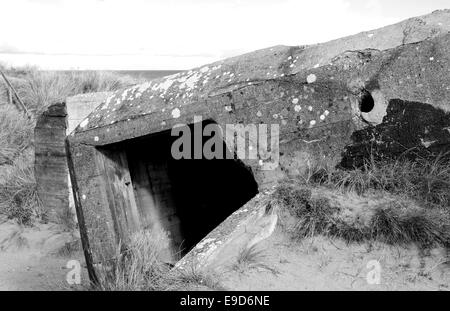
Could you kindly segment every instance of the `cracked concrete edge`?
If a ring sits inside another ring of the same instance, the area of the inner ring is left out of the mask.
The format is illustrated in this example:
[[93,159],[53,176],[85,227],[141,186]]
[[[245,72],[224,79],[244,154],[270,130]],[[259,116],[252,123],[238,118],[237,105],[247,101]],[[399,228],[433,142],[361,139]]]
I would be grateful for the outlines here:
[[271,202],[271,196],[274,190],[271,189],[258,194],[243,206],[237,210],[205,237],[187,254],[175,265],[175,269],[187,269],[191,267],[198,268],[212,268],[217,267],[235,257],[237,257],[240,251],[250,248],[271,235],[275,229],[278,218],[275,208],[267,209]]

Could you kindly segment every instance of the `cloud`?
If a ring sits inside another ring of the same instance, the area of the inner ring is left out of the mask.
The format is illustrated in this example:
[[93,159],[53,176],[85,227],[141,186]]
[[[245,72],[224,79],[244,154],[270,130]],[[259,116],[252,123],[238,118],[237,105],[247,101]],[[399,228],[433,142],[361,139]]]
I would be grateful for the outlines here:
[[[274,1],[240,0],[106,0],[102,1],[80,0],[0,0],[2,10],[19,13],[21,21],[17,22],[17,14],[3,14],[0,20],[0,37],[4,44],[0,48],[4,60],[6,51],[15,56],[7,56],[13,61],[38,61],[42,66],[61,66],[65,67],[92,66],[134,67],[148,68],[156,64],[157,69],[169,66],[182,66],[175,69],[186,69],[207,62],[275,45],[301,45],[322,42],[389,24],[398,20],[387,18],[375,10],[363,14],[352,9],[354,5],[350,0],[317,0],[313,1],[291,0]],[[369,0],[368,5],[372,8],[381,8],[380,0]],[[52,65],[51,56],[56,64]]]

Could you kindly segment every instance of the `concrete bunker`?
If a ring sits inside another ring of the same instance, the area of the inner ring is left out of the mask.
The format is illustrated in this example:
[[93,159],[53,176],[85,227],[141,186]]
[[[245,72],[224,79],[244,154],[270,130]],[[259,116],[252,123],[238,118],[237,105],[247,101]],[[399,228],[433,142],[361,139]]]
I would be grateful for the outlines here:
[[[181,207],[179,202],[199,208],[207,196],[216,197],[215,203],[230,207],[222,201],[253,188],[242,182],[244,175],[231,174],[227,165],[221,166],[227,177],[220,176],[219,169],[205,166],[211,162],[201,160],[202,170],[191,168],[184,162],[162,164],[157,161],[167,159],[160,147],[157,154],[144,150],[150,146],[158,146],[158,136],[180,124],[193,124],[197,116],[214,120],[221,126],[229,124],[237,125],[274,124],[279,125],[279,166],[267,169],[262,158],[246,158],[241,161],[251,168],[260,193],[212,231],[202,227],[207,236],[176,264],[189,263],[208,264],[221,257],[225,249],[233,248],[237,251],[250,241],[239,237],[242,232],[258,235],[257,225],[261,219],[269,218],[271,209],[262,196],[281,179],[301,177],[313,165],[326,163],[331,168],[338,166],[352,167],[355,159],[368,159],[364,150],[373,150],[381,156],[399,154],[412,147],[441,149],[448,146],[448,100],[442,78],[448,76],[448,66],[437,66],[437,55],[450,55],[448,51],[450,36],[446,35],[418,43],[381,51],[362,64],[359,59],[351,61],[350,66],[344,71],[339,63],[312,68],[308,64],[323,63],[323,44],[306,48],[274,47],[218,62],[115,92],[85,118],[66,140],[67,155],[82,243],[91,280],[95,282],[96,264],[115,256],[117,245],[125,245],[131,234],[151,225],[141,214],[145,195],[155,196],[158,192],[149,190],[136,193],[146,182],[139,180],[139,165],[146,167],[147,172],[161,173],[170,183],[169,195],[160,195],[157,202],[168,204],[164,198],[174,201],[171,206]],[[180,224],[195,221],[190,229],[179,229],[185,252],[202,236],[191,231],[211,222],[204,214],[192,212],[182,218],[176,213]],[[416,105],[425,103],[433,109],[431,114],[417,113],[411,110],[411,99]],[[180,250],[175,239],[166,260],[177,260],[170,256]],[[217,185],[211,190],[212,185],[223,179],[229,181],[224,189]],[[342,49],[341,41],[332,41],[331,46]],[[215,169],[216,176],[211,182],[208,173]],[[227,213],[240,206],[233,201],[234,206]],[[145,152],[156,158],[150,161]],[[403,116],[404,109],[413,113]],[[366,97],[360,91],[367,87]],[[417,79],[404,79],[415,74]],[[408,131],[413,125],[418,131]],[[220,209],[214,208],[211,217]],[[413,58],[415,67],[409,67]],[[177,182],[181,189],[175,192]],[[316,79],[308,79],[312,74]]]
[[[207,159],[203,154],[200,158],[180,159],[174,159],[171,153],[171,145],[178,137],[172,136],[170,129],[141,137],[97,148],[104,157],[104,180],[112,214],[116,215],[115,232],[132,232],[140,229],[161,230],[167,234],[167,251],[160,255],[165,262],[174,263],[189,251],[210,232],[235,211],[241,207],[258,193],[258,186],[249,168],[233,156],[223,140],[223,148],[229,155],[222,159]],[[203,121],[201,127],[214,123],[211,121]],[[204,138],[202,144],[208,140]],[[188,127],[193,128],[192,124]]]

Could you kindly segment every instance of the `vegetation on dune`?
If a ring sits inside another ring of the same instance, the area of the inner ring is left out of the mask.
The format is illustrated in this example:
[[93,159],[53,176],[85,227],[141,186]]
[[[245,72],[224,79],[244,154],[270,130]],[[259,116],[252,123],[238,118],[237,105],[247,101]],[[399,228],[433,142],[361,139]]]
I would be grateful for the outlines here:
[[20,223],[27,224],[31,223],[33,216],[39,215],[40,206],[36,190],[36,184],[34,178],[34,174],[32,144],[34,123],[25,117],[13,107],[5,106],[0,106],[0,213],[5,214],[10,218],[17,219]]
[[17,75],[12,83],[22,101],[23,101],[28,109],[36,115],[43,111],[47,107],[51,104],[65,100],[66,97],[78,94],[96,92],[109,91],[113,91],[141,82],[131,77],[124,75],[119,75],[112,72],[102,71],[65,71],[61,72],[53,71],[40,71],[33,69],[25,69],[22,71],[12,71]]
[[[450,247],[450,163],[446,159],[448,155],[442,155],[430,160],[422,159],[415,162],[405,159],[401,159],[382,162],[368,161],[363,167],[350,170],[336,170],[329,172],[319,168],[307,179],[283,182],[278,187],[274,195],[277,202],[291,215],[296,219],[296,223],[290,229],[294,237],[300,239],[318,234],[343,239],[348,242],[379,241],[395,245],[404,245],[413,243],[424,249],[436,246]],[[319,186],[338,190],[344,193],[352,192],[362,196],[370,194],[390,195],[398,199],[374,207],[371,211],[367,211],[370,216],[369,222],[347,221],[343,214],[348,211],[345,207],[333,205],[327,197],[313,196],[311,189]]]
[[167,236],[164,232],[153,230],[144,230],[133,235],[125,251],[119,251],[119,247],[113,259],[101,259],[102,264],[97,266],[96,270],[98,279],[98,284],[92,284],[87,290],[127,290],[138,291],[143,290],[147,291],[160,290],[189,290],[201,288],[205,289],[223,289],[214,274],[200,270],[193,266],[182,269],[172,269],[171,265],[163,262],[160,256],[167,247]]
[[32,116],[29,120],[11,104],[6,85],[1,80],[0,85],[0,212],[24,224],[31,224],[33,219],[41,216],[41,208],[36,191],[36,184],[34,176],[33,137],[36,117],[51,104],[65,100],[66,97],[82,93],[106,91],[112,91],[141,82],[129,76],[123,76],[111,72],[85,71],[60,72],[40,71],[35,68],[29,67],[8,69],[0,66],[2,71],[6,73],[16,91]]
[[378,162],[372,159],[366,162],[363,167],[350,170],[337,170],[327,176],[326,181],[322,178],[318,180],[345,191],[354,191],[359,194],[363,194],[374,190],[385,191],[390,193],[406,195],[417,200],[426,206],[435,207],[449,208],[450,204],[450,153],[446,153],[428,158],[419,158],[414,161],[403,158]]

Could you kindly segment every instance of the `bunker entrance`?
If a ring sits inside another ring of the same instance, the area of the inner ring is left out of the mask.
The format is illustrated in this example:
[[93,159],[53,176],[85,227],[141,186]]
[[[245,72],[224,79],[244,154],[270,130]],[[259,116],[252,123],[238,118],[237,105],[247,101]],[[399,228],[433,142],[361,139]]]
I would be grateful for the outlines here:
[[[139,229],[149,229],[156,232],[164,232],[168,235],[166,251],[162,255],[164,261],[172,263],[177,261],[211,231],[230,215],[257,194],[258,190],[257,184],[250,170],[239,160],[233,159],[222,138],[223,149],[226,154],[223,159],[207,159],[202,153],[200,158],[194,158],[194,147],[195,142],[193,125],[191,125],[191,158],[175,160],[171,153],[172,143],[180,137],[171,136],[171,132],[167,131],[124,142],[113,149],[122,150],[126,157],[132,189],[131,194],[135,203]],[[203,137],[200,147],[204,145],[209,137]],[[203,128],[212,122],[203,122],[199,125]]]

